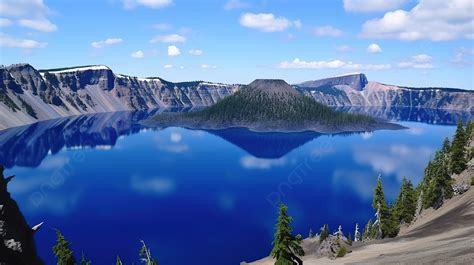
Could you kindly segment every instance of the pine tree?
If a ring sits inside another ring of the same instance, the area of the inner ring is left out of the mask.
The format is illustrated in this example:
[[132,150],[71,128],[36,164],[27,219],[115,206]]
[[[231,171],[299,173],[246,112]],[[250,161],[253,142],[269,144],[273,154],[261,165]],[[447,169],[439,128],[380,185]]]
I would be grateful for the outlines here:
[[292,235],[292,231],[291,224],[293,220],[287,213],[287,206],[281,204],[280,206],[278,220],[276,225],[276,229],[274,237],[273,246],[271,253],[272,257],[276,260],[275,265],[285,265],[302,264],[302,260],[297,256],[304,256],[304,251],[300,245],[302,240],[300,235],[294,236]]
[[398,224],[393,213],[392,209],[389,208],[385,200],[381,178],[381,176],[379,175],[376,186],[374,190],[374,195],[372,205],[376,211],[376,215],[377,219],[373,226],[377,229],[377,233],[375,238],[378,239],[386,237],[394,237],[398,232]]
[[319,238],[319,242],[322,243],[329,235],[329,228],[328,224],[324,224],[322,228],[321,229],[320,235]]
[[453,141],[451,151],[451,170],[456,174],[460,173],[467,167],[467,163],[465,155],[465,151],[467,143],[467,137],[465,132],[463,126],[462,122],[460,121],[457,126],[457,127]]
[[85,257],[84,253],[82,253],[80,265],[91,265],[91,261],[88,261]]
[[56,230],[57,240],[57,241],[56,245],[52,248],[55,255],[57,259],[57,265],[75,265],[76,263],[75,259],[73,255],[73,252],[70,247],[70,244],[65,238],[59,230]]
[[373,235],[372,237],[373,231],[373,223],[372,219],[369,219],[366,225],[365,224],[364,230],[362,236],[362,240],[365,241],[373,239]]
[[349,233],[347,237],[347,243],[351,245],[352,245],[353,239],[352,241],[351,233]]
[[116,261],[116,265],[123,265],[123,264],[119,256],[117,254]]
[[142,246],[139,252],[139,257],[140,257],[142,262],[147,265],[158,265],[158,263],[156,259],[151,255],[151,252],[149,248],[148,248],[143,240],[141,240]]
[[394,206],[394,213],[398,222],[403,223],[407,223],[407,224],[411,223],[413,219],[416,212],[416,202],[417,204],[416,192],[411,182],[405,178],[403,178],[402,183],[399,194]]

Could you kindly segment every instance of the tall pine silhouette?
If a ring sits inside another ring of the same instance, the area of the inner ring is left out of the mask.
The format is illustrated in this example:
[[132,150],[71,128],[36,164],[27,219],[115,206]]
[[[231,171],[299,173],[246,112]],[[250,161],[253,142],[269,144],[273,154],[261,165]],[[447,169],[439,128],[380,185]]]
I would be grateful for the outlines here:
[[276,259],[275,265],[296,265],[303,264],[302,260],[297,256],[304,256],[304,251],[300,245],[302,240],[301,239],[301,235],[292,236],[292,231],[291,224],[293,220],[288,214],[286,205],[282,204],[280,206],[278,220],[276,226],[276,230],[273,243],[273,248],[271,253],[272,257]]

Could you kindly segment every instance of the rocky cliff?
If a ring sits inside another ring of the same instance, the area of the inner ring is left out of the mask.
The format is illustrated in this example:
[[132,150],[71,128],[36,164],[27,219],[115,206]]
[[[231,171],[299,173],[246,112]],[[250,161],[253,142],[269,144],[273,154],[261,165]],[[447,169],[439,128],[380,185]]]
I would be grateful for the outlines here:
[[[0,66],[0,129],[33,123],[37,121],[91,113],[162,108],[202,107],[211,105],[240,89],[242,85],[231,85],[198,81],[174,83],[156,77],[142,78],[117,74],[107,67],[100,65],[42,70],[37,70],[28,64],[17,64],[8,66]],[[402,107],[459,110],[474,113],[474,91],[442,88],[412,88],[387,85],[375,82],[369,82],[364,74],[357,73],[301,83],[293,86],[300,92],[312,97],[317,101],[330,106],[347,107]],[[255,84],[257,87],[268,81],[257,80]],[[274,83],[282,83],[284,80],[273,80]],[[271,86],[279,89],[284,86]]]
[[8,182],[11,181],[14,176],[4,178],[4,167],[0,164],[0,249],[0,264],[11,265],[39,265],[43,263],[36,253],[35,241],[33,237],[34,233],[42,224],[30,228],[27,223],[16,202],[11,197],[7,189]]
[[32,123],[41,120],[91,113],[160,108],[193,107],[209,106],[214,103],[237,90],[240,85],[230,85],[200,81],[175,83],[169,82],[159,78],[141,78],[117,74],[107,67],[101,65],[44,70],[37,70],[28,64],[18,64],[0,68],[0,129]]
[[414,88],[389,85],[376,82],[369,82],[364,74],[348,74],[350,75],[340,76],[314,81],[310,81],[295,85],[299,91],[314,98],[315,100],[330,106],[375,107],[403,107],[433,109],[460,110],[470,112],[474,112],[474,91],[449,88]]

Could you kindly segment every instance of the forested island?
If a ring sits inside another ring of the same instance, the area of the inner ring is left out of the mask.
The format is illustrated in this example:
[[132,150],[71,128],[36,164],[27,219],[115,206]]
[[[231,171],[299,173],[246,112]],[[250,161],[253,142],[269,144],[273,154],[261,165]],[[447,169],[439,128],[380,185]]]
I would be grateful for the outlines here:
[[178,126],[199,129],[219,129],[240,127],[247,128],[252,131],[263,132],[271,131],[290,132],[313,131],[323,133],[329,133],[371,131],[379,129],[400,129],[404,127],[360,114],[338,112],[302,94],[283,80],[274,80],[258,79],[231,95],[213,105],[198,111],[186,113],[172,113],[160,114],[143,122],[144,125],[161,127],[168,126]]

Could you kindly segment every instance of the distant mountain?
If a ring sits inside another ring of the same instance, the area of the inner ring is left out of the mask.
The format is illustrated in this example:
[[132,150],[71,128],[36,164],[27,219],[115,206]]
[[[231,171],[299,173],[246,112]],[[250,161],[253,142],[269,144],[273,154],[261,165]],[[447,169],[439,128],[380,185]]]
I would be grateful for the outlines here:
[[246,128],[250,130],[259,132],[272,131],[292,132],[313,131],[323,133],[336,133],[350,131],[370,131],[378,129],[398,129],[403,127],[385,123],[364,115],[338,112],[300,93],[294,88],[282,80],[264,79],[258,79],[217,103],[200,111],[178,114],[158,115],[143,123],[150,126],[173,125],[201,129]]
[[357,73],[318,80],[305,82],[295,85],[296,88],[302,93],[312,97],[317,101],[329,106],[334,106],[341,107],[345,106],[360,107],[404,107],[415,108],[438,109],[458,110],[474,112],[474,91],[464,90],[452,88],[416,88],[397,86],[368,81],[364,74]]
[[[103,65],[93,65],[41,70],[37,70],[28,64],[17,64],[8,66],[0,66],[0,129],[33,123],[42,120],[92,113],[161,108],[202,107],[209,106],[238,91],[243,86],[198,81],[173,83],[157,77],[141,78],[114,73],[111,69]],[[364,74],[357,73],[301,83],[293,86],[298,92],[312,97],[317,101],[329,106],[346,107],[406,107],[459,110],[474,113],[474,91],[444,88],[413,88],[388,85],[368,81]],[[266,88],[264,80],[256,80],[254,87]],[[284,80],[278,80],[271,89],[277,91]]]
[[166,81],[160,78],[140,78],[113,73],[108,67],[101,65],[42,70],[37,70],[28,64],[18,64],[0,67],[0,129],[32,123],[41,120],[91,113],[160,108],[193,107],[209,106],[239,89],[239,85],[230,85],[200,81],[175,83]]

